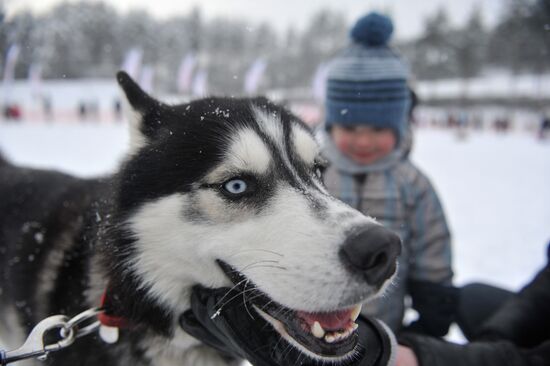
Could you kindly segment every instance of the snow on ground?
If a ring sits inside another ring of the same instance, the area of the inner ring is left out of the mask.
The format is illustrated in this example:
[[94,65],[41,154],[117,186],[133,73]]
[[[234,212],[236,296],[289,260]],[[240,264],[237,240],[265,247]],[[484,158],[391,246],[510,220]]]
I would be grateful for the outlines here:
[[[512,289],[519,289],[544,262],[545,245],[550,239],[550,144],[538,141],[532,135],[516,132],[505,135],[498,135],[492,132],[472,132],[466,140],[459,140],[452,131],[421,129],[416,131],[413,158],[432,180],[441,197],[454,237],[454,260],[457,284],[473,281],[484,281]],[[124,155],[128,143],[127,126],[123,123],[118,124],[78,123],[49,124],[28,121],[16,124],[0,123],[0,149],[15,162],[36,167],[58,169],[81,176],[88,177],[113,171]]]
[[83,123],[52,124],[41,122],[23,122],[19,124],[0,124],[0,150],[14,162],[44,169],[58,169],[84,177],[91,177],[113,171],[124,155],[128,142],[128,128],[125,123],[113,124]]
[[528,281],[536,270],[545,263],[545,249],[550,237],[550,144],[538,141],[531,135],[518,132],[506,135],[500,135],[490,132],[472,132],[465,141],[459,140],[454,133],[447,131],[420,130],[416,133],[413,158],[432,180],[441,197],[453,235],[456,282],[460,284],[472,281],[485,281],[511,289],[517,289]]

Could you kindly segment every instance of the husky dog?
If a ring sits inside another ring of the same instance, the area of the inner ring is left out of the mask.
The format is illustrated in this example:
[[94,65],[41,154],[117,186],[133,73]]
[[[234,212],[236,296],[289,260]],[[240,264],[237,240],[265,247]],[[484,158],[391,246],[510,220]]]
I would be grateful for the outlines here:
[[[280,340],[310,359],[335,364],[350,357],[356,348],[354,322],[360,311],[360,304],[382,292],[394,273],[401,243],[376,222],[330,196],[324,188],[320,172],[323,163],[318,146],[307,126],[285,109],[264,99],[208,98],[174,106],[161,103],[146,93],[123,71],[116,76],[131,108],[131,147],[117,174],[99,179],[81,179],[57,172],[20,168],[0,158],[0,335],[6,348],[19,346],[38,321],[53,314],[72,315],[102,305],[121,321],[118,343],[106,344],[96,334],[80,338],[69,348],[50,354],[48,362],[55,365],[224,365],[228,362],[214,350],[182,331],[177,318],[190,307],[190,288],[196,285],[212,288],[243,286],[232,282],[235,273],[262,294],[261,301],[243,297],[255,314],[249,321],[264,323]],[[331,358],[320,354],[319,350],[330,350]]]

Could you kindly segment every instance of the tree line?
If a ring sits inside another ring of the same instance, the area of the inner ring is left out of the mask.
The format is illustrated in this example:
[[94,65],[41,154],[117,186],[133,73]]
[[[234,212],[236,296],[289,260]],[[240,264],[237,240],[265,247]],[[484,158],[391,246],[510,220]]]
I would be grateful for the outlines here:
[[[16,43],[20,46],[20,55],[15,71],[16,78],[26,78],[31,64],[40,63],[44,78],[113,77],[115,71],[119,69],[128,50],[132,48],[143,49],[143,63],[152,66],[155,71],[155,84],[165,90],[175,90],[174,76],[183,57],[192,51],[198,55],[199,65],[208,70],[209,85],[220,93],[238,93],[242,90],[243,76],[253,61],[262,56],[268,63],[262,85],[265,89],[309,88],[317,67],[347,45],[349,25],[342,13],[325,10],[313,14],[306,26],[301,30],[290,28],[283,34],[277,33],[270,24],[251,24],[236,18],[203,19],[200,8],[196,8],[188,14],[158,21],[143,10],[120,14],[111,6],[101,3],[78,2],[58,5],[45,14],[21,13],[0,22],[0,49],[2,53],[1,67],[9,45]],[[475,9],[466,23],[458,28],[450,26],[449,16],[443,8],[425,20],[423,32],[417,39],[393,43],[410,63],[413,73],[418,80],[449,78],[472,78],[489,69],[503,69],[513,73],[543,73],[550,70],[550,0],[505,0],[504,10],[496,25],[490,28],[484,24],[483,14]]]

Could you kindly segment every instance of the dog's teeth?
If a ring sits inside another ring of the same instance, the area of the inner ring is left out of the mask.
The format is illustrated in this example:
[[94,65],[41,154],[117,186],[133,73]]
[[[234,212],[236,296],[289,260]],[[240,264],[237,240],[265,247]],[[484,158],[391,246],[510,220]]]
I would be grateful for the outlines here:
[[362,306],[363,305],[359,304],[354,307],[350,316],[350,318],[353,322],[357,319],[361,312]]
[[351,327],[346,329],[341,332],[335,332],[325,333],[324,340],[328,343],[332,343],[340,341],[349,337],[358,326],[357,324],[353,324],[355,325]]
[[345,332],[340,333],[338,339],[341,340],[346,338],[350,335],[349,334],[347,331],[343,331]]
[[325,332],[324,330],[318,321],[315,321],[311,327],[311,333],[317,338],[322,338],[325,336]]
[[357,323],[355,323],[352,325],[353,329],[352,328],[353,331],[357,329],[359,326]]

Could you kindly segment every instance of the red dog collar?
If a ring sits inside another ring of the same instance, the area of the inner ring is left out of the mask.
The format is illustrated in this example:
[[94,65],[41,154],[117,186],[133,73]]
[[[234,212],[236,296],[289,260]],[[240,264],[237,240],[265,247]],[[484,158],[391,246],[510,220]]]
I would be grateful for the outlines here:
[[101,308],[105,310],[98,315],[98,319],[102,325],[110,327],[121,328],[129,328],[130,324],[129,320],[123,317],[110,314],[109,303],[107,294],[107,290],[105,290],[101,298]]

